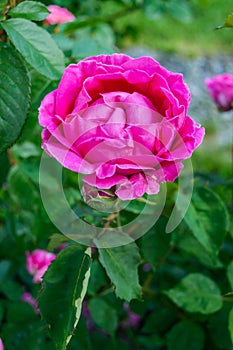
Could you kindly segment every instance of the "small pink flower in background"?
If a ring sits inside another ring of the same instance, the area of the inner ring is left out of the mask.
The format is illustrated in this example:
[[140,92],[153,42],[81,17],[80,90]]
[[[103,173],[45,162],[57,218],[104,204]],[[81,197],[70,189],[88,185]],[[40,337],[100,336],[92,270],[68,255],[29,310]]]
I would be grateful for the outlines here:
[[4,348],[3,343],[1,337],[0,339],[0,350],[4,350]]
[[205,83],[210,94],[213,100],[221,111],[228,111],[232,109],[233,109],[233,74],[230,74],[224,73],[222,74],[213,76],[212,78],[207,78],[205,79]]
[[50,25],[60,24],[74,21],[75,17],[72,13],[65,8],[60,7],[56,5],[50,5],[49,4],[48,9],[50,12],[50,13],[44,21],[44,24],[49,26]]
[[127,318],[123,321],[121,322],[121,326],[124,328],[137,328],[139,325],[141,321],[141,316],[136,313],[132,311],[131,310],[129,304],[125,302],[123,306],[124,309],[127,313]]
[[56,255],[52,253],[40,249],[36,249],[31,253],[27,251],[26,254],[27,259],[26,264],[27,269],[30,274],[34,276],[33,278],[33,282],[35,283],[39,283],[42,281],[42,277],[46,271],[51,262],[56,258]]
[[24,292],[21,298],[21,300],[29,304],[33,307],[36,314],[38,314],[39,313],[38,304],[37,300],[34,298],[33,297],[29,292]]

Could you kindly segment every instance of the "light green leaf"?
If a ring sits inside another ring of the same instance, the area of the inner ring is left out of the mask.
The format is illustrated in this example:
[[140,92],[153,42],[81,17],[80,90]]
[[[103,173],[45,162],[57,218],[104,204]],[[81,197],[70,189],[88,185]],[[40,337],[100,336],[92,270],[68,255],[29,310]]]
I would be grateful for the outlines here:
[[73,332],[77,325],[81,312],[82,302],[86,293],[90,272],[91,257],[90,256],[90,247],[84,252],[79,246],[75,245],[71,245],[60,252],[56,258],[49,267],[43,278],[42,291],[39,300],[39,308],[48,325],[51,336],[55,343],[58,350],[65,350],[72,336]]
[[2,152],[12,145],[19,137],[22,129],[27,117],[30,99],[30,81],[28,73],[24,63],[14,48],[5,44],[0,41],[0,114],[0,153]]
[[21,18],[16,18],[14,19],[10,19],[2,23],[3,28],[7,33],[10,39],[15,46],[18,51],[20,52],[27,62],[39,72],[47,77],[52,80],[56,80],[60,78],[64,70],[64,55],[55,42],[46,30],[38,26],[34,23],[28,20]]
[[94,322],[100,327],[107,331],[110,335],[114,335],[118,325],[117,311],[110,305],[104,300],[102,298],[98,297],[99,298],[92,298],[88,304],[90,312],[90,314]]
[[203,350],[204,348],[205,335],[203,329],[197,324],[191,321],[187,320],[183,320],[175,325],[168,334],[168,350]]
[[218,195],[212,191],[208,189],[202,187],[198,187],[194,189],[192,200],[185,216],[184,220],[193,234],[200,243],[206,250],[209,253],[216,257],[219,251],[219,249],[224,240],[227,231],[228,221],[228,217],[226,209],[224,204]]
[[226,19],[224,24],[217,27],[216,29],[229,28],[233,28],[233,13],[232,13],[228,15]]
[[[116,238],[114,233],[109,233],[105,235],[100,238],[95,240],[95,244],[99,250],[99,259],[106,271],[108,276],[115,286],[116,288],[116,294],[118,297],[128,301],[135,298],[137,299],[141,299],[141,288],[139,284],[138,271],[138,267],[140,260],[140,255],[136,243],[128,236],[122,233],[121,235],[118,231],[117,235],[118,235],[117,239],[122,241],[122,246],[117,247],[113,248],[108,248],[111,244]],[[107,248],[99,248],[105,246]]]
[[186,311],[196,313],[206,314],[210,314],[215,312],[219,310],[222,306],[222,300],[219,288],[210,278],[198,273],[194,273],[188,275],[181,280],[175,287],[169,290],[164,292],[173,302]]
[[170,15],[177,20],[181,22],[188,23],[193,19],[193,17],[190,4],[187,2],[172,0],[173,1],[169,1],[166,3],[167,9]]
[[89,56],[104,54],[110,54],[114,53],[114,49],[112,48],[106,47],[106,46],[103,42],[101,43],[95,39],[88,37],[83,37],[74,43],[72,52],[72,56],[78,58],[78,59],[82,59]]
[[42,3],[34,1],[26,1],[19,3],[17,6],[10,10],[9,15],[12,17],[23,18],[36,21],[41,21],[45,19],[49,14],[50,13],[45,5]]
[[233,308],[232,308],[229,314],[229,322],[228,327],[230,334],[230,336],[233,344]]

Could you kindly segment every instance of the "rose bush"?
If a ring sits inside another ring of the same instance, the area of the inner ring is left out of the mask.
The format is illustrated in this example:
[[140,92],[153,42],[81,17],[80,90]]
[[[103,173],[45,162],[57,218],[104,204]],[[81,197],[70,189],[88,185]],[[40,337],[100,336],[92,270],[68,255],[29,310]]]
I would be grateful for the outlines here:
[[60,24],[74,21],[75,17],[72,13],[65,8],[55,5],[50,5],[49,4],[48,9],[50,12],[50,13],[44,21],[44,24],[49,26],[50,25]]
[[205,79],[205,83],[210,94],[213,100],[221,111],[228,111],[232,109],[233,109],[233,74],[224,73],[222,74],[213,76],[213,77]]
[[50,155],[54,157],[64,166],[75,172],[81,173],[86,175],[83,180],[89,185],[102,189],[109,189],[122,200],[133,199],[141,196],[145,193],[152,194],[159,193],[159,182],[174,181],[177,177],[182,167],[182,161],[191,156],[192,152],[201,144],[205,131],[187,115],[188,108],[190,101],[190,92],[181,74],[171,72],[163,67],[156,61],[150,57],[132,58],[123,54],[92,56],[76,64],[72,64],[67,67],[57,89],[45,96],[39,109],[39,123],[45,128],[42,132],[43,148]]
[[33,278],[33,282],[35,283],[39,283],[42,281],[42,277],[48,268],[48,267],[52,261],[56,258],[56,255],[54,254],[41,249],[36,249],[31,253],[27,251],[26,254],[26,266],[27,270],[30,274],[34,276]]

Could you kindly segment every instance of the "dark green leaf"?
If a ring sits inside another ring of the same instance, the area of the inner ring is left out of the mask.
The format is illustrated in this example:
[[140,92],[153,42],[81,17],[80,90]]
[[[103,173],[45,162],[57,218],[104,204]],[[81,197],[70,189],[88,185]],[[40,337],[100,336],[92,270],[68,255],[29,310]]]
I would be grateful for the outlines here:
[[20,3],[9,12],[9,16],[14,17],[23,18],[36,21],[41,21],[45,19],[49,14],[50,13],[45,5],[42,3],[34,1],[25,1]]
[[100,264],[98,260],[95,260],[92,265],[91,268],[91,274],[88,286],[88,294],[92,295],[96,295],[101,287],[105,287],[103,286],[107,285],[107,277],[103,268]]
[[161,307],[157,309],[157,308],[149,315],[146,318],[145,323],[142,329],[143,333],[159,333],[164,332],[171,328],[171,326],[175,323],[177,316],[176,310],[172,308],[168,307],[164,305],[160,305]]
[[193,322],[188,320],[184,320],[179,323],[176,324],[168,334],[168,340],[167,342],[168,346],[168,350],[200,350],[204,349],[204,345],[205,337],[203,329],[197,324]]
[[0,325],[2,321],[2,320],[4,316],[4,309],[2,305],[0,303]]
[[118,325],[117,311],[103,299],[99,297],[97,298],[92,298],[88,304],[90,312],[90,314],[94,322],[101,328],[107,331],[110,335],[114,335]]
[[141,346],[140,348],[144,349],[159,350],[164,349],[164,340],[157,334],[151,334],[149,335],[143,336],[141,335],[137,337],[137,341],[140,346]]
[[2,25],[4,29],[7,33],[10,39],[17,49],[22,55],[29,64],[39,72],[47,77],[52,80],[56,80],[60,78],[64,70],[64,55],[55,42],[46,30],[38,26],[34,23],[28,20],[20,18],[16,18],[5,21]]
[[232,342],[233,342],[233,308],[232,308],[229,314],[229,322],[228,327],[230,334]]
[[90,335],[89,331],[87,327],[87,321],[85,317],[80,317],[80,319],[76,329],[75,333],[70,342],[68,346],[68,350],[94,350],[91,343]]
[[77,325],[81,312],[82,302],[86,293],[90,272],[90,266],[91,262],[90,253],[90,247],[84,252],[79,246],[71,245],[60,252],[55,260],[52,262],[44,276],[42,286],[42,291],[39,300],[39,307],[43,316],[47,322],[50,334],[55,343],[58,350],[65,350],[72,336],[73,332]]
[[218,195],[212,191],[206,188],[198,187],[194,189],[192,200],[185,216],[184,219],[189,228],[193,234],[200,243],[206,250],[209,253],[216,256],[218,253],[220,247],[224,240],[227,231],[228,221],[228,217],[226,209],[224,204]]
[[189,230],[185,230],[182,232],[178,232],[177,228],[173,234],[173,236],[174,242],[176,247],[194,256],[203,264],[208,267],[216,269],[216,268],[220,268],[224,265],[222,263],[216,255],[208,253],[206,250],[193,235]]
[[65,235],[57,233],[54,234],[50,237],[49,242],[47,249],[50,251],[52,251],[62,245],[68,242],[70,242],[70,241]]
[[227,270],[227,275],[230,285],[232,289],[233,292],[233,261],[228,265]]
[[231,303],[224,303],[222,309],[212,315],[208,316],[208,321],[206,329],[207,333],[207,336],[210,341],[210,344],[206,344],[206,348],[208,349],[221,350],[232,350],[232,343],[229,330],[230,330],[229,319],[229,315],[231,311],[232,306]]
[[219,310],[222,306],[222,300],[219,288],[210,278],[198,273],[194,273],[188,275],[181,280],[178,285],[164,293],[176,304],[180,307],[189,312],[205,314],[213,313]]
[[0,263],[0,284],[3,284],[4,281],[8,275],[11,268],[11,261],[7,260],[2,260]]
[[163,256],[169,251],[170,247],[170,243],[171,235],[166,233],[165,234],[165,229],[167,221],[164,217],[161,217],[158,221],[149,232],[148,232],[140,239],[138,243],[141,249],[141,252],[142,256],[145,260],[147,262],[151,264],[155,267],[156,265]]
[[115,248],[99,248],[107,245],[107,247],[112,245],[116,238],[114,233],[108,233],[105,237],[105,235],[100,238],[95,240],[95,244],[99,249],[99,258],[101,263],[106,270],[108,276],[115,286],[116,288],[116,294],[118,297],[129,301],[134,298],[141,299],[141,288],[139,284],[138,275],[138,266],[140,261],[140,257],[137,245],[130,237],[122,233],[121,235],[118,231],[118,240],[120,239],[123,245]]
[[22,171],[18,166],[13,166],[15,167],[12,167],[8,177],[9,192],[12,200],[20,207],[26,209],[32,209],[32,206],[36,206],[40,200],[39,193],[30,180]]
[[30,82],[28,73],[24,63],[16,51],[12,47],[5,44],[0,41],[0,114],[0,153],[12,145],[18,138],[21,132],[23,126],[26,120],[30,98]]
[[19,284],[13,281],[9,280],[7,281],[5,281],[0,287],[1,292],[4,293],[7,298],[14,301],[15,300],[20,300],[21,297],[23,293],[23,287]]

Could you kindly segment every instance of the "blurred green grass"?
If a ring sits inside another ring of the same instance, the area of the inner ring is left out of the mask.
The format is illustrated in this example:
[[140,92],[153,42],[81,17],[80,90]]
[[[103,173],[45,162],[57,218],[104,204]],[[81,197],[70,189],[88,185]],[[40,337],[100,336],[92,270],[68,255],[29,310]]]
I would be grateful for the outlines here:
[[167,14],[163,14],[162,16],[158,16],[153,19],[148,19],[142,11],[135,11],[117,20],[115,24],[116,31],[121,33],[121,37],[118,38],[119,43],[122,48],[127,48],[133,45],[138,45],[165,52],[172,53],[177,53],[186,57],[195,57],[201,55],[211,55],[219,53],[232,53],[233,47],[233,29],[227,28],[219,30],[215,30],[216,27],[223,24],[226,18],[233,10],[233,0],[213,0],[208,2],[208,5],[204,5],[195,6],[192,12],[192,19],[189,21],[179,21]]

